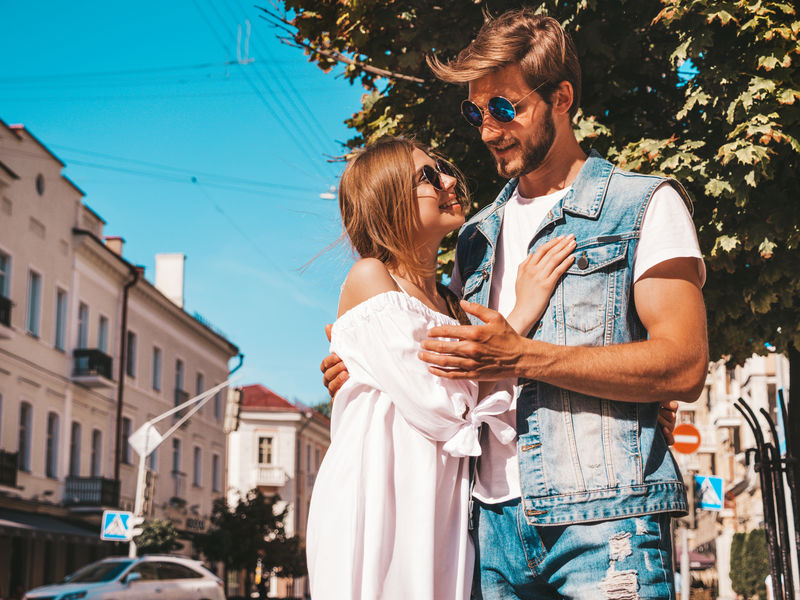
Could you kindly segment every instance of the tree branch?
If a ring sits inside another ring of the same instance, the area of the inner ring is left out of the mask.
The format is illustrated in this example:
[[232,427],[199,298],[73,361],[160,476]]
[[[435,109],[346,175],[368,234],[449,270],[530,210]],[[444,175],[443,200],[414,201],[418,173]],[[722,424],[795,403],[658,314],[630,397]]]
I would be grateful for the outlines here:
[[[280,42],[296,47],[305,49],[341,63],[354,66],[362,71],[390,79],[402,80],[417,83],[425,83],[424,79],[372,66],[356,59],[351,58],[329,47],[320,47],[299,39],[299,35],[294,24],[282,16],[275,14],[263,7],[259,7],[266,15],[259,15],[272,26],[293,35],[291,40],[278,36]],[[288,30],[286,26],[294,28],[294,31]]]

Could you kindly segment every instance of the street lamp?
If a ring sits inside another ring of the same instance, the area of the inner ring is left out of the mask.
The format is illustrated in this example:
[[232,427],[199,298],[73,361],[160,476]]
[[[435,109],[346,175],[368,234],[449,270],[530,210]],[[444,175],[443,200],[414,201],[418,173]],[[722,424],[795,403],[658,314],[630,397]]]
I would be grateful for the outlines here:
[[[140,523],[143,516],[146,470],[146,460],[159,446],[206,404],[209,399],[237,378],[233,377],[205,391],[177,406],[146,422],[129,437],[129,443],[139,456],[133,519],[135,523]],[[162,436],[156,428],[155,424],[185,409],[193,406],[190,410],[173,424]],[[136,545],[132,538],[129,545],[129,557],[134,558],[136,554]]]

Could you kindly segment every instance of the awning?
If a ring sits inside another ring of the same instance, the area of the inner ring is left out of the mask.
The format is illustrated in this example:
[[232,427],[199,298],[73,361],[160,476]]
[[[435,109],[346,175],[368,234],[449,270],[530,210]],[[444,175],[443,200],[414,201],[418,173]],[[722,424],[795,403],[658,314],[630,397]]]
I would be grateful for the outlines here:
[[95,541],[100,542],[99,531],[87,525],[79,524],[51,515],[0,508],[0,532],[9,535],[25,535],[46,534],[50,536],[79,537],[84,542]]

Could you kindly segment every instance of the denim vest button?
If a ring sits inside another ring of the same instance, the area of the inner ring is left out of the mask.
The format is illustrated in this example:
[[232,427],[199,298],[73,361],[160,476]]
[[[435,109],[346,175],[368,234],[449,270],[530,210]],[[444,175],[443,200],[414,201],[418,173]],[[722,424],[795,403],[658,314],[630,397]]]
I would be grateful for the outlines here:
[[589,261],[585,253],[585,251],[577,260],[577,267],[582,270],[584,270],[588,267],[589,263]]
[[488,270],[484,270],[482,273],[482,277],[484,280],[488,280],[489,276],[489,274]]

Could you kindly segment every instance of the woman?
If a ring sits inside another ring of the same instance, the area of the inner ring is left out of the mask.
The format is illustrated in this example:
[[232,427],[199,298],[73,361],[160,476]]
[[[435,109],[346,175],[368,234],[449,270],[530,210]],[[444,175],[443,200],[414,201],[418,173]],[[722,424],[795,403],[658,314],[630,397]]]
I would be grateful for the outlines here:
[[[312,599],[363,599],[466,600],[470,594],[474,556],[467,530],[468,496],[468,456],[479,456],[478,427],[483,422],[506,443],[514,438],[515,430],[492,417],[507,410],[512,398],[510,389],[480,390],[487,393],[480,400],[476,382],[443,380],[428,373],[426,365],[416,357],[420,343],[432,326],[456,323],[463,314],[454,296],[436,281],[436,254],[443,237],[463,224],[468,200],[465,187],[452,166],[431,156],[418,143],[391,137],[371,145],[350,161],[339,185],[339,204],[345,230],[360,258],[351,269],[342,288],[337,320],[332,330],[331,349],[342,358],[351,376],[338,393],[332,415],[331,444],[316,479],[309,512],[307,550]],[[507,319],[523,335],[540,317],[559,278],[572,263],[573,238],[555,239],[521,264],[517,281],[517,305]]]

